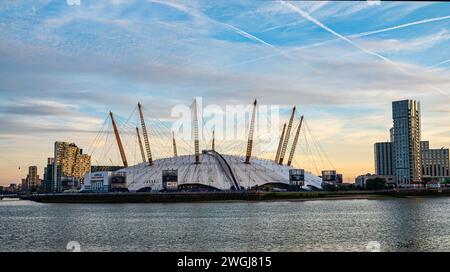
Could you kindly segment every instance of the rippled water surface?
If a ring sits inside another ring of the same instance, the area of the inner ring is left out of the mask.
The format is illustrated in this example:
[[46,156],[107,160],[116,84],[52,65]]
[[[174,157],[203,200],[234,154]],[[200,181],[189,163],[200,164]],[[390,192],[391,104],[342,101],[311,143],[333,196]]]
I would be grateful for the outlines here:
[[369,242],[374,241],[378,242],[382,251],[450,251],[450,198],[415,198],[411,199],[368,200],[341,200],[294,202],[231,202],[209,203],[145,204],[43,204],[26,201],[0,201],[0,251],[67,251],[66,246],[69,241],[79,242],[82,251],[365,251]]

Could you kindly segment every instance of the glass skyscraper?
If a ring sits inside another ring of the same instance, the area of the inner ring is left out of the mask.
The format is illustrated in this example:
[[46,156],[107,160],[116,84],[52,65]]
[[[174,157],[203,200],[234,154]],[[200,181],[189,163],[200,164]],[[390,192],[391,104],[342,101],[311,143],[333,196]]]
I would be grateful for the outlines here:
[[420,103],[414,100],[392,101],[393,131],[393,151],[394,161],[393,159],[394,173],[398,184],[407,184],[413,182],[420,182],[422,173],[421,150],[420,139],[421,135],[420,114]]
[[393,161],[392,163],[393,158],[392,143],[390,142],[381,142],[379,143],[375,143],[374,146],[374,151],[375,171],[376,175],[379,175],[388,176],[388,175],[392,176],[394,172],[393,165]]

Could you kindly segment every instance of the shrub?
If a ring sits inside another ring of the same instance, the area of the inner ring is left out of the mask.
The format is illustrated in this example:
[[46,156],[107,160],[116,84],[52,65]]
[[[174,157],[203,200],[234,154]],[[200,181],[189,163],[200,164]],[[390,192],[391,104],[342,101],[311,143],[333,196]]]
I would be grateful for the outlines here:
[[368,179],[366,182],[366,188],[369,190],[376,190],[385,189],[386,187],[386,180],[382,178],[376,178],[372,179]]

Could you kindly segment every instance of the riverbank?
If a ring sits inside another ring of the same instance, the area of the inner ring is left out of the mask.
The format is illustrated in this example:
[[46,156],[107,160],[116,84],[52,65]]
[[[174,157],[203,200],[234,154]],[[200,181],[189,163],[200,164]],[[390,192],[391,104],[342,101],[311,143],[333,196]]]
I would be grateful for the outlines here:
[[21,196],[21,199],[45,203],[165,203],[188,202],[232,201],[260,201],[283,200],[293,200],[300,201],[321,200],[378,199],[400,197],[431,197],[450,196],[450,188],[436,190],[426,189],[395,189],[375,191],[320,191],[298,192],[194,192],[176,192],[154,193],[69,193],[47,194],[37,194]]

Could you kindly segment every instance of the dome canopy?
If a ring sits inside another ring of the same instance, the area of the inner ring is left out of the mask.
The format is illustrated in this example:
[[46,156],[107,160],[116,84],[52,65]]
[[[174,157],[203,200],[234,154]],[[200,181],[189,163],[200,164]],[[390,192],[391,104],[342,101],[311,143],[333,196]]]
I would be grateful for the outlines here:
[[[237,188],[246,189],[267,184],[279,183],[289,185],[289,170],[295,168],[284,165],[280,165],[270,160],[265,160],[252,157],[250,164],[245,164],[245,157],[230,155],[222,155],[214,151],[204,151],[201,157],[200,163],[195,164],[195,155],[188,155],[155,160],[150,167],[146,162],[119,170],[115,173],[120,173],[126,175],[127,186],[130,191],[137,191],[144,188],[150,188],[153,190],[162,190],[162,172],[165,170],[178,170],[178,185],[189,184],[195,184],[209,186],[221,190],[231,190]],[[322,179],[309,173],[305,172],[305,176],[304,189],[310,188],[310,186],[321,189]]]

